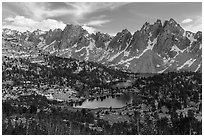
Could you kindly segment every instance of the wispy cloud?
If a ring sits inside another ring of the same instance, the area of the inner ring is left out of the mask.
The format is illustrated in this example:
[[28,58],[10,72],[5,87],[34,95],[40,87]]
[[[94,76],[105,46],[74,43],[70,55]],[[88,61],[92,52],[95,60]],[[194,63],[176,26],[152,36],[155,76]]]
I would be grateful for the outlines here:
[[[69,14],[70,12],[73,16],[75,20],[76,19],[78,21],[85,18],[86,16],[87,15],[92,13],[101,11],[106,10],[113,10],[129,3],[122,2],[118,3],[114,2],[80,2],[72,3],[68,2],[70,3],[66,3],[67,5],[72,7],[73,8],[69,10]],[[102,18],[105,16],[103,15],[99,16]]]
[[186,30],[191,31],[195,33],[198,31],[202,31],[202,16],[195,16],[197,17],[193,17],[192,19],[193,20],[187,23],[185,23],[181,26]]
[[110,20],[94,20],[90,21],[84,24],[86,24],[90,26],[101,26],[106,23],[110,22]]
[[86,23],[82,24],[81,24],[83,28],[83,29],[87,30],[90,34],[93,33],[98,32],[96,31],[101,31],[95,27],[99,27],[106,23],[110,22],[110,20],[93,20]]
[[96,32],[97,31],[98,31],[96,28],[85,25],[82,25],[82,27],[85,31],[86,30],[91,34]]
[[22,5],[21,7],[26,11],[24,12],[26,12],[31,15],[33,19],[40,20],[47,18],[59,16],[69,15],[74,19],[77,21],[78,21],[81,19],[85,18],[86,15],[97,11],[106,10],[113,10],[117,8],[126,4],[128,3],[116,3],[92,2],[79,2],[75,3],[71,2],[67,3],[64,4],[68,6],[65,8],[51,9],[49,8],[47,3],[36,3],[32,2],[30,3],[18,3]]
[[192,22],[193,20],[189,18],[185,19],[180,23],[182,23],[184,24]]
[[41,20],[52,17],[60,16],[68,14],[73,14],[74,12],[74,10],[66,9],[60,9],[62,8],[57,9],[53,9],[53,10],[48,8],[46,4],[47,3],[19,3],[22,4],[22,8],[23,8],[26,13],[27,11],[28,16],[30,15],[31,18],[35,20]]
[[28,30],[29,31],[33,31],[37,29],[46,30],[59,28],[64,29],[65,25],[66,26],[63,22],[51,19],[47,19],[39,21],[36,21],[32,19],[26,18],[23,16],[16,16],[15,18],[11,17],[6,18],[3,22],[3,28],[8,28],[17,30],[23,32]]
[[[24,17],[25,16],[17,16],[15,17],[9,17],[4,19],[3,24],[3,28],[8,28],[16,30],[23,32],[27,31],[33,31],[37,29],[46,30],[54,29],[59,28],[64,29],[65,25],[66,26],[63,22],[52,19],[47,19],[39,21],[36,21],[32,19]],[[94,28],[97,26],[103,26],[101,25],[110,21],[108,20],[93,20],[95,21],[91,21],[86,24],[81,24],[83,29],[87,30],[90,34],[99,31],[99,29]]]
[[[54,28],[51,26],[54,26],[59,27],[64,26],[64,23],[72,23],[81,25],[85,28],[91,32],[93,32],[100,29],[96,29],[96,27],[99,27],[106,23],[110,22],[106,15],[93,16],[93,14],[107,10],[114,10],[124,5],[128,4],[129,3],[119,2],[120,3],[114,2],[73,2],[59,3],[62,5],[58,6],[57,7],[57,3],[53,3],[33,2],[21,2],[19,3],[6,3],[4,7],[4,11],[8,9],[10,11],[12,11],[17,14],[9,14],[11,13],[6,11],[7,17],[6,15],[3,19],[3,25],[12,28],[16,28],[19,30],[35,30],[33,29],[38,27],[37,26],[41,29],[47,29]],[[45,25],[46,21],[48,26]],[[59,20],[63,20],[64,22],[62,22]],[[47,22],[52,22],[50,26],[50,23]]]

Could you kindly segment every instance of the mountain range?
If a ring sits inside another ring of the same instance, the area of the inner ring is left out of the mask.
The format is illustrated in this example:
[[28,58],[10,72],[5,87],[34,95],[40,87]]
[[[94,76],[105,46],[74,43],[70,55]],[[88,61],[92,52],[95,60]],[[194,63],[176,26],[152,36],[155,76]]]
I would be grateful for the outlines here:
[[38,30],[31,32],[21,32],[4,28],[2,33],[3,43],[3,47],[5,48],[7,41],[12,42],[15,46],[8,48],[13,49],[20,54],[25,53],[29,56],[29,54],[38,52],[39,53],[46,53],[50,55],[66,58],[73,58],[82,61],[86,61],[99,63],[111,68],[119,69],[130,72],[139,73],[162,73],[176,71],[185,71],[202,72],[202,34],[201,30],[196,33],[184,30],[175,20],[171,18],[163,23],[159,20],[152,24],[146,22],[139,31],[138,29],[134,34],[125,29],[113,36],[99,32],[90,34],[80,25],[67,24],[64,30],[58,29],[46,31]]

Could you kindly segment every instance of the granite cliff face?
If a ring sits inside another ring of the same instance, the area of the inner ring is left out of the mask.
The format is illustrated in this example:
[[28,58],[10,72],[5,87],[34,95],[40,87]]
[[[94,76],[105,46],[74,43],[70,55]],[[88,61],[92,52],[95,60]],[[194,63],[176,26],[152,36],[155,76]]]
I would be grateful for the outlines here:
[[141,29],[132,34],[126,29],[119,32],[113,38],[109,35],[98,32],[94,34],[90,34],[79,25],[67,25],[64,30],[58,29],[52,30],[45,32],[38,30],[32,32],[26,32],[22,33],[6,29],[3,30],[3,39],[13,39],[32,42],[34,46],[43,51],[53,55],[67,58],[71,57],[79,60],[96,62],[110,67],[117,68],[127,71],[138,73],[160,73],[172,71],[201,71],[202,63],[202,32],[193,33],[189,31],[185,31],[175,20],[171,19],[162,24],[161,20],[157,20],[154,24],[145,23]]

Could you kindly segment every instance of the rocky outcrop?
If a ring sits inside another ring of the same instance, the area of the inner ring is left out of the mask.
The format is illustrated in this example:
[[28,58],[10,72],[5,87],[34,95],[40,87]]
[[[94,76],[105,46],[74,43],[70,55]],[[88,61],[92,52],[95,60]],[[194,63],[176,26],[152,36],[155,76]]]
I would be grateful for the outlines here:
[[80,26],[78,25],[74,25],[70,24],[72,25],[67,25],[63,31],[62,33],[62,37],[61,42],[60,49],[64,49],[72,47],[72,46],[77,43],[81,44],[79,43],[84,43],[84,45],[87,45],[88,41],[87,43],[86,37],[88,34],[89,33]]
[[108,46],[108,48],[109,48],[115,51],[121,51],[125,49],[130,42],[132,36],[130,32],[126,29],[122,30],[122,32],[117,33],[115,37],[111,40]]
[[99,32],[95,32],[97,33],[91,35],[91,36],[95,42],[96,47],[99,48],[105,49],[106,47],[106,43],[110,41],[111,39],[110,35]]
[[52,31],[53,30],[50,30],[48,31],[46,36],[45,39],[45,44],[48,45],[54,41],[56,40],[56,41],[60,42],[62,38],[62,30],[60,29],[56,29]]

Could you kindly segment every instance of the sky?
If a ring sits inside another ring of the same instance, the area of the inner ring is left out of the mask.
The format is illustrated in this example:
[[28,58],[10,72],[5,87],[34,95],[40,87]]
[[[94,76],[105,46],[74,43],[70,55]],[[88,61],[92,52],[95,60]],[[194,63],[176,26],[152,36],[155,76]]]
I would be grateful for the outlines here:
[[122,2],[106,2],[108,3],[102,2],[61,2],[32,2],[28,3],[24,2],[19,3],[13,2],[2,2],[2,20],[3,28],[8,28],[17,30],[22,31],[27,31],[25,30],[33,31],[37,29],[46,30],[58,28],[64,29],[67,24],[71,24],[80,25],[90,33],[100,31],[104,33],[109,33],[110,35],[114,35],[124,29],[128,29],[132,33],[140,29],[145,22],[154,23],[158,18],[163,22],[172,18],[178,23],[186,30],[194,32],[201,31],[202,29],[202,3],[200,2],[159,2],[153,2],[155,3],[147,2],[144,3],[140,2],[134,2],[130,3]]

